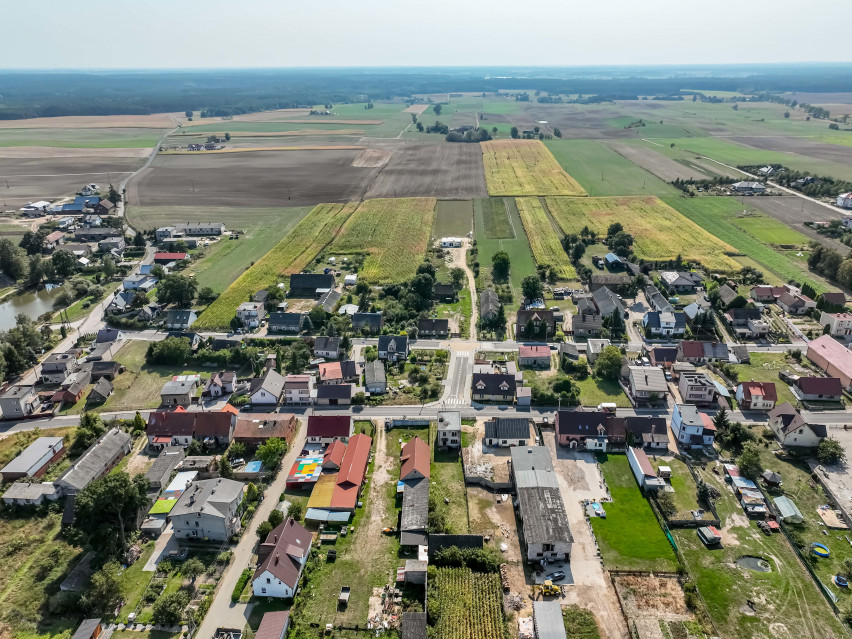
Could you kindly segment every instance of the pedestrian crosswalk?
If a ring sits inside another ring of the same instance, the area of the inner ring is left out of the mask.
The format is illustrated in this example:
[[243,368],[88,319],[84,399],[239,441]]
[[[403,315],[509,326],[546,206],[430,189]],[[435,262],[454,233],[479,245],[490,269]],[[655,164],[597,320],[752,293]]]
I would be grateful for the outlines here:
[[468,403],[464,398],[456,397],[450,397],[442,402],[443,404],[448,405],[464,405]]

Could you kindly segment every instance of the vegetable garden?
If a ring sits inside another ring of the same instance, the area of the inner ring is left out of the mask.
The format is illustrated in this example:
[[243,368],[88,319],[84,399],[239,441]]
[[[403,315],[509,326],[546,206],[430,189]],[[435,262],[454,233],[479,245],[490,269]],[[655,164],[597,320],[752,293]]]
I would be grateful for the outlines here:
[[486,181],[489,194],[493,196],[557,195],[570,196],[578,196],[587,194],[581,185],[564,171],[544,144],[537,140],[500,140],[481,143]]
[[576,272],[569,259],[556,232],[551,223],[548,215],[539,198],[517,198],[516,202],[519,213],[528,236],[533,254],[537,263],[541,265],[547,264],[553,267],[559,279],[576,279]]
[[427,607],[430,625],[435,628],[435,636],[445,639],[503,639],[506,635],[506,628],[503,617],[502,594],[499,573],[477,573],[467,568],[437,568],[435,579],[430,576],[428,603]]

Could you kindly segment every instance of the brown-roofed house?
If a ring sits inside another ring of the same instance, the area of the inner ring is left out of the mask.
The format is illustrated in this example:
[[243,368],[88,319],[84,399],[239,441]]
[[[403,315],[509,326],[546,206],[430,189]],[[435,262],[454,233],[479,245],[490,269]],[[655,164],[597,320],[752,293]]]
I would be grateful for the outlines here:
[[319,415],[309,415],[306,435],[308,443],[318,443],[324,445],[330,444],[336,440],[341,440],[345,442],[350,438],[353,428],[353,420],[351,416]]
[[283,639],[285,638],[289,625],[290,610],[268,612],[263,615],[260,625],[257,631],[254,635],[255,639]]
[[258,446],[272,438],[277,438],[291,443],[298,426],[298,421],[295,415],[291,413],[240,413],[237,418],[233,436],[234,441],[240,442],[252,446]]
[[824,401],[839,402],[842,398],[842,385],[840,379],[835,377],[799,377],[790,388],[793,393],[799,401]]
[[788,401],[769,411],[768,415],[769,419],[768,425],[779,442],[783,447],[815,448],[827,434],[826,426],[822,424],[808,424],[801,415]]
[[324,470],[339,470],[346,450],[346,444],[340,440],[336,440],[329,445],[324,454],[322,466]]
[[334,510],[354,510],[356,506],[365,477],[371,451],[372,440],[369,436],[362,434],[356,434],[350,439],[343,457],[337,477],[337,484],[333,492],[330,508]]
[[430,474],[430,450],[428,444],[416,436],[402,447],[400,460],[401,464],[400,479],[402,481],[424,478],[429,478]]
[[293,597],[305,563],[309,555],[312,539],[311,533],[292,518],[288,518],[285,522],[273,529],[259,549],[258,558],[260,562],[252,580],[254,596],[285,598]]

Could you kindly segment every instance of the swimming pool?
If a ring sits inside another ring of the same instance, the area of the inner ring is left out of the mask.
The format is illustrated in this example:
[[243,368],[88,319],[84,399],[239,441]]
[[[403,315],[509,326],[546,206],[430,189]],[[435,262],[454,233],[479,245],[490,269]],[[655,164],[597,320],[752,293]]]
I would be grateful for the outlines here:
[[247,463],[245,468],[245,472],[252,473],[257,473],[261,471],[262,463],[263,462],[255,460]]

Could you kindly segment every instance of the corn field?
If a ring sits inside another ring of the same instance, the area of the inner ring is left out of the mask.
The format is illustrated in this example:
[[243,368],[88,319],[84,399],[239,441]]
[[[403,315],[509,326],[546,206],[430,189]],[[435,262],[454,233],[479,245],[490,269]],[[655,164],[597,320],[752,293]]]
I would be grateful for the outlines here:
[[467,568],[437,568],[436,577],[429,582],[428,611],[430,625],[435,628],[435,636],[444,639],[503,639],[508,635],[503,615],[502,592],[499,573],[476,573]]
[[340,230],[356,209],[356,203],[341,204],[319,204],[292,229],[281,241],[230,285],[200,316],[194,327],[200,329],[227,328],[235,315],[237,307],[258,291],[275,285],[281,275],[301,272]]
[[552,225],[549,217],[539,198],[516,198],[516,204],[536,262],[541,265],[546,264],[553,267],[559,279],[564,280],[576,279],[577,275],[563,246],[559,235]]
[[581,196],[586,195],[585,190],[568,174],[562,168],[544,144],[537,140],[498,140],[481,143],[486,181],[489,195],[496,196],[523,196],[548,195]]

